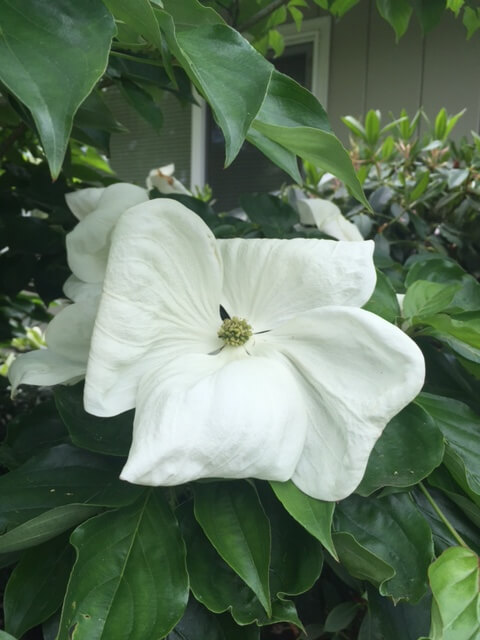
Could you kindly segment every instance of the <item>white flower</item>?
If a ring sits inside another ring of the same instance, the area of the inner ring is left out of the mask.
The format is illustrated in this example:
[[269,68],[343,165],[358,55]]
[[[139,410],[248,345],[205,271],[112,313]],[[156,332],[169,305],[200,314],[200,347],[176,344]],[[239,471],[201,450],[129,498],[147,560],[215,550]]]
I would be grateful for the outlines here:
[[161,193],[165,195],[176,194],[191,195],[191,192],[186,189],[182,183],[173,176],[175,170],[175,166],[173,163],[156,169],[152,169],[149,174],[146,181],[148,191],[155,188]]
[[8,376],[11,383],[13,393],[20,384],[46,386],[64,383],[74,383],[85,376],[91,337],[101,291],[101,284],[86,284],[71,276],[64,285],[64,294],[75,302],[61,310],[48,325],[45,336],[47,347],[33,351],[17,356],[8,371]]
[[[175,485],[201,478],[257,478],[281,481],[291,480],[308,495],[327,500],[339,500],[353,492],[363,476],[370,453],[387,422],[418,394],[424,379],[424,362],[420,350],[401,330],[361,308],[374,291],[373,242],[341,242],[311,239],[238,239],[217,241],[201,219],[177,202],[159,198],[132,208],[121,217],[114,231],[102,296],[93,334],[86,378],[85,409],[96,416],[112,416],[136,406],[132,447],[121,477],[130,482],[149,485]],[[222,308],[233,320],[222,324]]]
[[328,200],[318,198],[298,200],[297,203],[300,219],[303,224],[311,225],[315,224],[319,230],[328,235],[339,240],[352,241],[362,241],[363,237],[357,227],[343,216],[339,208],[332,202]]
[[62,383],[74,383],[85,376],[89,348],[110,246],[110,239],[114,226],[125,210],[139,203],[148,201],[148,194],[146,190],[127,183],[119,183],[105,188],[89,188],[66,194],[66,201],[73,214],[79,219],[79,223],[66,237],[68,262],[73,274],[64,284],[64,294],[75,303],[61,310],[50,323],[46,332],[47,348],[18,355],[8,371],[13,393],[20,384],[47,386]]

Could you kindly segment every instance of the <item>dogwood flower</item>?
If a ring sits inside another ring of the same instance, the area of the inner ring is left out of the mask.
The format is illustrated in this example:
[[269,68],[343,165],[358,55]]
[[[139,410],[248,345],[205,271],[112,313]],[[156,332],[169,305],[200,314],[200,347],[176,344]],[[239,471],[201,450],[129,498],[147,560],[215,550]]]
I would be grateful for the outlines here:
[[311,225],[315,224],[319,230],[334,238],[347,241],[360,241],[364,239],[357,227],[343,216],[339,208],[332,202],[328,200],[317,198],[298,200],[297,205],[301,223]]
[[47,327],[45,338],[47,348],[42,348],[17,356],[9,368],[8,374],[13,394],[20,384],[47,386],[63,383],[73,384],[84,377],[86,370],[90,343],[102,285],[83,283],[72,275],[64,285],[64,294],[74,302],[63,308],[52,320]]
[[134,205],[148,200],[148,194],[146,190],[130,184],[118,183],[105,188],[88,188],[66,194],[67,205],[80,222],[66,237],[68,262],[73,274],[64,284],[64,294],[75,303],[67,306],[58,313],[50,323],[46,331],[46,348],[18,355],[8,370],[13,393],[20,384],[47,386],[62,383],[73,383],[83,378],[85,374],[90,343],[109,251],[111,233],[118,219],[124,211]]
[[156,169],[152,169],[149,174],[146,181],[148,191],[155,188],[162,194],[166,195],[173,194],[191,195],[191,192],[187,190],[181,182],[173,176],[175,169],[175,165],[173,163]]
[[424,360],[417,346],[397,327],[360,308],[370,298],[376,282],[372,257],[373,243],[302,239],[237,239],[217,241],[202,220],[175,200],[159,199],[133,207],[121,216],[115,228],[88,360],[84,399],[86,411],[98,416],[111,416],[135,407],[133,442],[121,478],[130,482],[147,485],[175,485],[202,478],[254,478],[293,482],[308,495],[326,500],[339,500],[353,492],[363,476],[371,450],[388,421],[419,393],[424,377]]

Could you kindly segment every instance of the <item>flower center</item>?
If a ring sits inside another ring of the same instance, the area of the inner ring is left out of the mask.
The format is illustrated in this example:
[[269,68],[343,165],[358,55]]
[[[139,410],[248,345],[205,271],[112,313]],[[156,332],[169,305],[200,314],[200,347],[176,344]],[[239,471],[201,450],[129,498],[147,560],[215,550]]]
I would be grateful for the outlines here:
[[217,336],[221,339],[228,345],[238,347],[246,343],[252,335],[252,328],[245,319],[242,319],[234,316],[234,317],[225,319],[220,327]]

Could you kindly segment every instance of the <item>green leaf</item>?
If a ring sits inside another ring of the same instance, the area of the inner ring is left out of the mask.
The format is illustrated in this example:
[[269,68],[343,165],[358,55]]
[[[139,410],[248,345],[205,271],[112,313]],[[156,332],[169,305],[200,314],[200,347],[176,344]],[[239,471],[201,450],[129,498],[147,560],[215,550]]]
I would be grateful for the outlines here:
[[163,6],[173,19],[175,24],[183,28],[187,26],[194,27],[201,25],[216,24],[223,24],[224,22],[220,15],[210,7],[205,7],[202,3],[197,0],[182,0],[182,3],[177,0],[162,0]]
[[319,578],[323,563],[323,556],[320,542],[308,533],[295,519],[290,516],[277,499],[267,483],[259,482],[257,486],[263,506],[270,523],[272,538],[270,572],[270,591],[281,599],[286,595],[299,595],[309,590]]
[[54,394],[58,411],[69,432],[73,443],[82,448],[101,453],[117,456],[127,456],[130,447],[132,434],[134,411],[129,411],[111,418],[103,418],[95,416],[86,412],[83,405],[83,383],[72,386],[56,386]]
[[422,317],[438,313],[448,308],[452,302],[456,294],[461,288],[461,284],[444,284],[420,280],[417,280],[408,288],[403,303],[403,313],[404,317],[411,318],[417,315],[416,321],[421,322]]
[[275,71],[272,76],[267,95],[259,112],[253,123],[252,127],[270,139],[306,160],[337,176],[350,188],[354,196],[368,208],[368,204],[347,152],[331,130],[324,109],[312,94],[289,77]]
[[432,640],[472,640],[478,637],[480,626],[480,597],[479,584],[480,580],[479,558],[471,550],[460,547],[452,547],[444,552],[431,566],[428,572],[434,600],[432,612],[432,625],[430,633]]
[[430,178],[430,171],[426,171],[422,173],[411,192],[408,195],[409,201],[412,202],[418,199],[424,193],[428,186]]
[[335,633],[347,628],[355,618],[359,610],[359,603],[353,602],[342,602],[331,610],[325,621],[323,632],[326,633]]
[[52,175],[55,179],[59,174],[66,150],[74,116],[79,106],[91,91],[106,69],[110,45],[115,28],[113,18],[101,2],[94,0],[85,0],[81,3],[73,3],[68,0],[58,0],[53,4],[47,0],[24,0],[19,7],[3,0],[0,4],[2,19],[0,38],[0,79],[14,95],[30,109],[46,154]]
[[403,602],[394,604],[389,598],[383,597],[373,588],[367,588],[368,598],[368,610],[363,620],[358,636],[358,640],[417,640],[419,636],[427,634],[429,627],[431,598],[427,595],[415,606]]
[[0,640],[18,640],[9,634],[4,631],[0,630]]
[[360,1],[358,0],[333,0],[329,10],[335,16],[340,18],[348,11]]
[[381,16],[391,25],[395,32],[397,41],[402,37],[407,30],[412,11],[412,8],[408,0],[376,0],[378,10]]
[[122,21],[144,37],[144,39],[152,44],[160,51],[162,51],[163,45],[162,35],[153,10],[149,0],[103,0],[105,4],[114,16]]
[[368,580],[377,587],[389,580],[395,575],[395,570],[386,562],[360,544],[351,533],[343,532],[338,532],[333,534],[333,539],[342,565],[348,572],[353,577],[363,580]]
[[[63,444],[44,452],[33,458],[20,467],[0,478],[0,530],[10,530],[54,508],[67,505],[80,505],[117,507],[130,504],[144,489],[118,480],[122,465],[122,461],[94,454]],[[6,534],[0,537],[0,547],[3,553],[2,544]]]
[[269,522],[261,505],[254,487],[245,481],[234,481],[230,482],[220,482],[198,483],[194,486],[195,508],[195,515],[207,537],[220,555],[256,594],[268,615],[271,615],[269,580],[270,548],[271,543]]
[[252,122],[260,108],[266,94],[273,68],[238,32],[223,24],[179,25],[175,23],[166,11],[157,10],[156,14],[171,50],[180,62],[192,81],[210,104],[216,119],[224,134],[226,146],[226,167],[234,160],[242,145]]
[[383,486],[404,487],[412,486],[430,474],[432,470],[441,464],[444,452],[444,445],[442,433],[428,413],[420,407],[411,404],[391,420],[372,451],[364,477],[356,492],[365,497]]
[[357,119],[352,116],[346,116],[341,118],[342,122],[357,136],[361,138],[362,140],[367,141],[367,136],[366,131],[364,127]]
[[400,310],[395,291],[389,279],[381,271],[376,269],[377,279],[375,289],[371,297],[362,308],[375,314],[394,324],[397,317],[400,316]]
[[283,505],[287,512],[309,532],[313,536],[320,541],[333,557],[337,560],[339,560],[332,540],[331,529],[335,503],[317,500],[303,493],[290,481],[284,483],[276,482],[271,482],[270,484],[276,496]]
[[5,627],[9,632],[20,637],[27,631],[45,621],[59,609],[63,601],[70,573],[74,560],[74,552],[68,541],[68,536],[64,535],[26,552],[12,573],[5,589],[4,604]]
[[436,26],[442,18],[444,14],[446,6],[446,0],[413,0],[413,6],[416,14],[420,22],[424,34],[428,32]]
[[268,158],[291,177],[296,184],[302,184],[303,181],[298,168],[298,163],[296,154],[286,149],[254,129],[250,127],[246,140],[256,147]]
[[75,125],[98,129],[111,133],[119,133],[128,131],[125,127],[118,122],[104,100],[102,91],[97,90],[93,90],[81,105],[78,110],[75,117]]
[[220,556],[208,540],[194,516],[192,504],[185,503],[177,510],[183,536],[187,547],[187,563],[191,589],[197,600],[215,614],[219,614],[230,610],[231,614],[236,622],[241,625],[255,623],[261,626],[275,622],[287,622],[298,623],[298,618],[294,605],[288,600],[273,600],[272,605],[272,617],[268,617],[260,602],[253,592]]
[[183,617],[172,632],[168,635],[166,640],[259,640],[259,630],[256,625],[252,625],[239,627],[231,618],[229,614],[219,615],[213,615],[193,598],[191,598]]
[[152,96],[144,89],[138,85],[128,80],[122,79],[121,84],[124,94],[128,101],[142,118],[153,128],[158,132],[162,129],[163,121],[163,114],[160,106],[156,104]]
[[102,514],[80,526],[72,534],[71,541],[77,551],[77,559],[73,569],[65,599],[58,640],[68,640],[73,637],[77,640],[162,638],[172,629],[182,616],[188,600],[188,578],[185,565],[185,550],[176,520],[159,490],[152,490],[140,501],[130,507]]
[[79,504],[69,504],[54,508],[34,517],[11,529],[0,537],[0,554],[10,553],[36,546],[53,538],[102,511],[102,507]]
[[467,30],[467,40],[469,40],[472,36],[480,27],[480,13],[478,7],[474,8],[467,6],[464,8],[463,19],[463,23]]
[[478,463],[480,456],[480,417],[465,404],[456,400],[426,393],[422,393],[416,400],[429,414],[442,432],[446,440],[446,450],[450,455],[446,463],[449,469],[459,464],[463,469],[468,486],[475,494],[480,495],[480,471]]
[[299,218],[298,214],[291,205],[277,197],[269,194],[252,194],[240,196],[240,203],[251,221],[259,226],[264,235],[269,238],[284,238],[294,225],[299,222]]
[[372,109],[367,112],[365,119],[365,130],[367,142],[369,145],[373,146],[377,144],[380,132],[380,112]]
[[362,498],[353,495],[337,504],[334,519],[334,531],[348,534],[353,537],[358,547],[383,563],[383,571],[374,570],[374,581],[368,572],[373,573],[373,566],[365,568],[369,558],[361,556],[358,562],[354,554],[355,549],[347,556],[337,543],[337,533],[333,538],[340,560],[352,576],[361,578],[365,577],[378,585],[381,595],[388,595],[396,600],[405,599],[415,602],[420,600],[427,590],[427,569],[433,556],[433,548],[431,532],[426,522],[406,492],[381,497]]
[[453,318],[445,314],[439,314],[427,317],[422,316],[419,320],[423,326],[421,330],[421,334],[431,336],[446,344],[454,351],[468,360],[478,363],[480,363],[480,315],[477,313],[471,317],[466,314],[459,315]]

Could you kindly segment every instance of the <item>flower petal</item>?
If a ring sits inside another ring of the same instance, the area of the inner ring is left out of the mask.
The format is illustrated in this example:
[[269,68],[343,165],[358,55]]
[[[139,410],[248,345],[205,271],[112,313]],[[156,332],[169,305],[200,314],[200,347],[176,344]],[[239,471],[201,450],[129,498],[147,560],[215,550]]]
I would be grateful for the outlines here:
[[93,337],[85,389],[85,405],[88,412],[103,416],[114,415],[135,406],[135,397],[139,379],[149,370],[160,367],[171,359],[185,353],[210,353],[222,345],[216,334],[220,326],[219,304],[222,278],[221,260],[213,234],[198,216],[176,201],[164,198],[153,200],[133,208],[122,216],[114,232],[102,298]]
[[80,379],[84,376],[86,368],[86,362],[82,363],[67,359],[60,355],[55,353],[50,349],[40,349],[17,356],[8,371],[8,375],[12,388],[12,394],[20,384],[25,384],[43,386],[49,386],[64,383],[73,383]]
[[86,188],[65,194],[65,198],[67,205],[73,214],[80,220],[81,220],[97,208],[100,200],[105,190],[105,187],[97,188]]
[[[146,190],[130,184],[118,183],[103,189],[95,205],[66,237],[67,253],[67,259],[71,270],[77,277],[86,282],[96,283],[103,280],[107,262],[111,235],[114,227],[121,215],[128,209],[142,202],[148,201],[148,196]],[[88,203],[93,207],[93,200]]]
[[175,166],[173,163],[156,169],[152,169],[149,174],[146,181],[148,191],[155,188],[161,193],[165,195],[174,194],[178,194],[191,195],[191,192],[186,189],[182,183],[173,176],[175,170]]
[[[388,422],[420,392],[424,379],[424,361],[422,353],[411,339],[399,329],[374,314],[359,309],[333,307],[305,313],[272,332],[258,337],[257,341],[276,348],[288,358],[297,372],[296,379],[303,389],[311,418],[304,451],[292,479],[299,488],[310,496],[325,500],[340,500],[349,495],[361,481],[373,446]],[[262,344],[257,348],[262,353]]]
[[299,391],[292,382],[289,367],[268,358],[245,357],[228,361],[228,355],[223,352],[216,356],[192,355],[175,360],[168,366],[144,377],[140,384],[134,426],[133,440],[127,463],[120,477],[132,483],[151,485],[176,485],[201,478],[256,478],[285,481],[291,477],[303,448],[307,424],[307,417]]
[[74,275],[71,275],[65,282],[63,286],[63,293],[71,300],[78,302],[90,299],[101,294],[101,283],[85,283]]
[[91,338],[100,297],[98,292],[96,296],[90,297],[65,307],[52,319],[47,328],[45,338],[47,345],[51,351],[71,361],[82,363],[85,370],[87,364]]
[[316,224],[319,230],[339,240],[350,241],[362,241],[363,237],[357,227],[343,216],[339,208],[331,201],[319,198],[310,198],[297,201],[297,205],[301,222],[304,224]]
[[375,287],[376,275],[372,257],[374,245],[372,241],[352,242],[341,242],[326,240],[296,238],[287,240],[265,239],[236,239],[219,241],[224,264],[224,286],[222,303],[229,314],[245,318],[252,326],[255,332],[268,330],[307,310],[330,305],[362,306],[370,297]]

